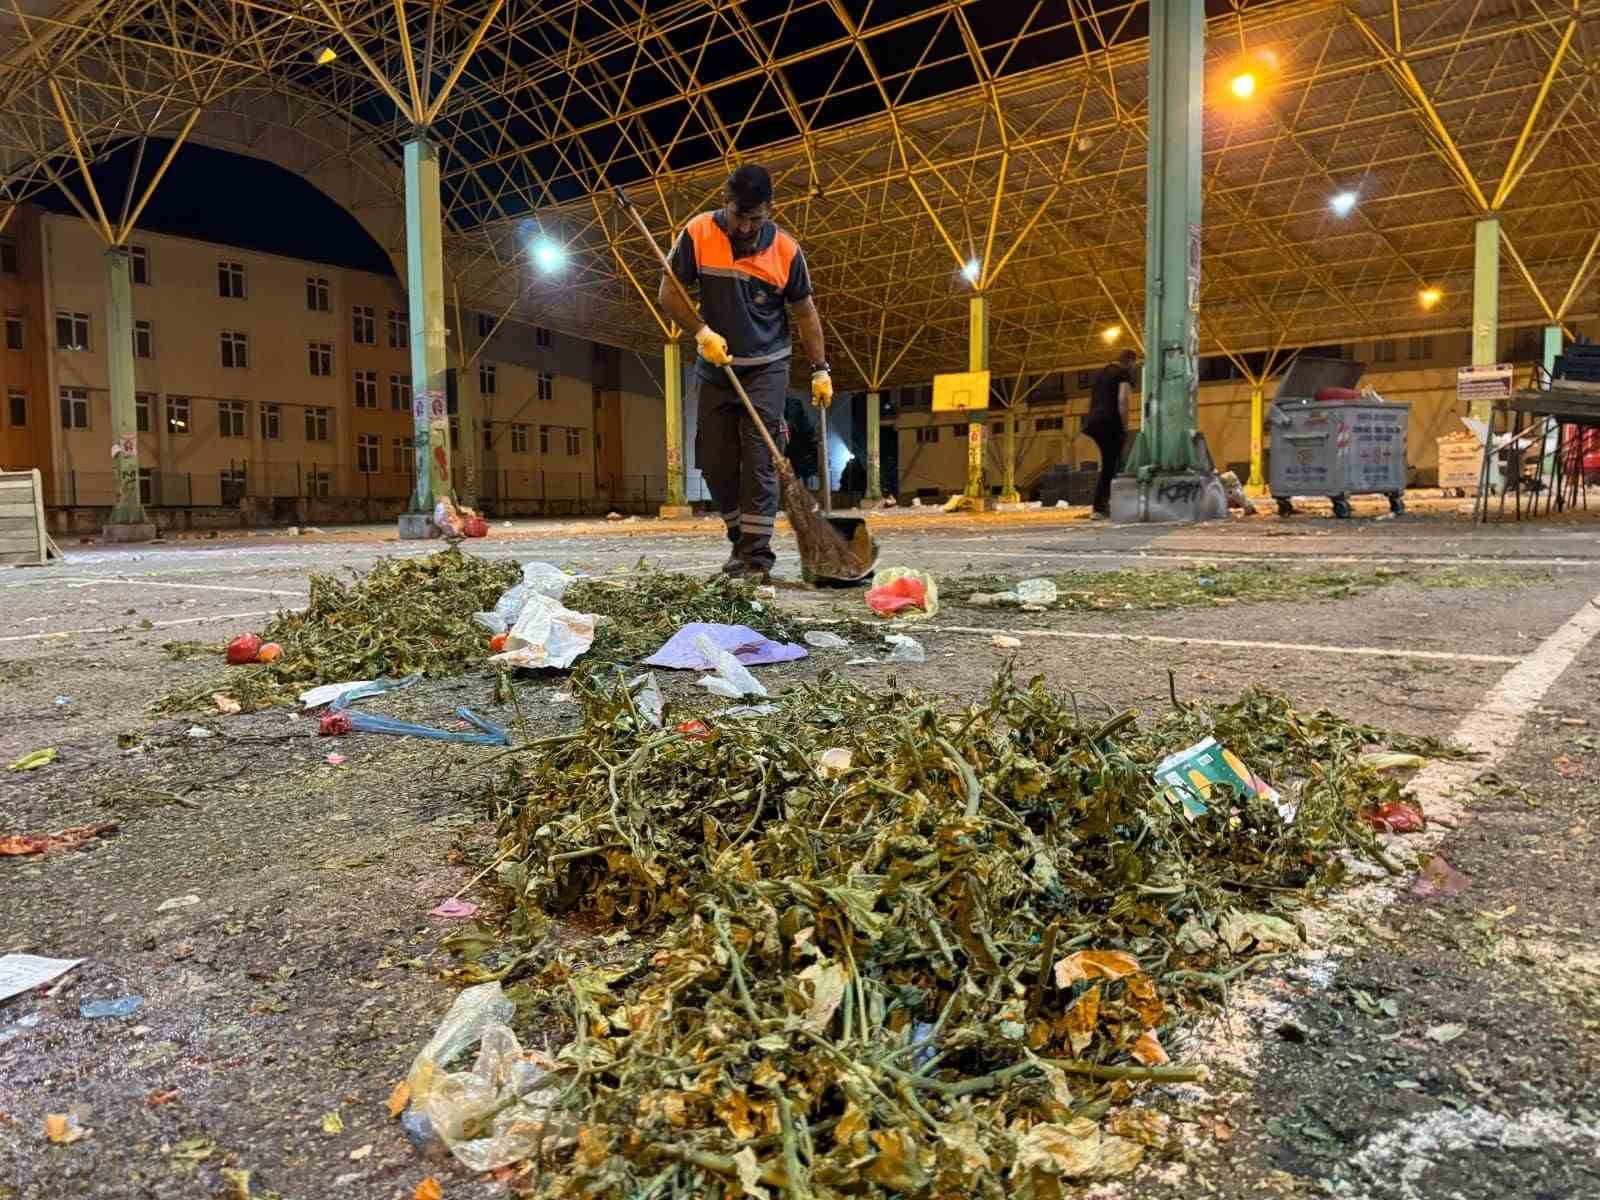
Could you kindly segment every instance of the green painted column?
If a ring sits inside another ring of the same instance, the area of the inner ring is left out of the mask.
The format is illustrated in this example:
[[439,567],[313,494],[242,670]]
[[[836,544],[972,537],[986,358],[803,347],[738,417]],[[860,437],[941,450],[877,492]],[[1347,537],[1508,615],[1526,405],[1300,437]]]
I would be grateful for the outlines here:
[[1132,476],[1195,469],[1194,438],[1198,384],[1198,319],[1200,260],[1204,6],[1195,0],[1150,0],[1149,131],[1147,154],[1147,226],[1145,343],[1149,357],[1143,372],[1141,427],[1125,471]]
[[139,454],[135,392],[135,370],[132,339],[133,329],[130,258],[125,247],[111,247],[105,254],[107,294],[106,348],[115,464],[118,483],[118,499],[109,519],[110,525],[144,525],[148,520],[139,495]]
[[[1472,321],[1472,365],[1492,365],[1498,361],[1498,311],[1500,224],[1497,216],[1478,220],[1475,227],[1473,312]],[[1472,401],[1469,406],[1469,415],[1481,420],[1488,420],[1490,415],[1489,401]]]
[[485,426],[482,420],[483,401],[479,389],[478,364],[459,367],[457,374],[457,418],[460,434],[457,449],[459,485],[456,490],[458,502],[469,507],[477,507],[481,468],[485,460],[482,444],[482,431]]
[[877,391],[870,391],[866,398],[866,471],[867,483],[864,499],[871,501],[882,500],[881,483],[881,394]]
[[1014,401],[1005,408],[1003,431],[1003,453],[1001,502],[1009,504],[1020,503],[1021,499],[1015,484],[1017,457],[1017,420]]
[[[969,372],[989,370],[989,341],[988,298],[986,294],[980,293],[969,297]],[[983,438],[987,409],[974,409],[969,413],[968,436],[968,464],[965,497],[981,502],[985,495],[983,468]]]
[[683,411],[683,375],[680,346],[675,340],[663,344],[664,391],[666,442],[666,494],[661,516],[679,515],[687,510],[685,478]]
[[1553,375],[1556,359],[1561,353],[1564,347],[1564,338],[1563,331],[1560,325],[1551,325],[1545,327],[1543,331],[1543,348],[1542,363],[1547,374]]
[[407,234],[407,282],[410,316],[414,430],[417,468],[412,507],[415,513],[431,513],[438,497],[453,495],[446,395],[447,358],[441,238],[442,234],[438,159],[433,144],[420,135],[404,144],[404,176]]

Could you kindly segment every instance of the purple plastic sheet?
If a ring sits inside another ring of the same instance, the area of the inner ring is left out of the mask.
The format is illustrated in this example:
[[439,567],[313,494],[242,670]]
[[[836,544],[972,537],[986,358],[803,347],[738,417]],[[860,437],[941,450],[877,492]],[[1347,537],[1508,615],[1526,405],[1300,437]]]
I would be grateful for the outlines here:
[[642,661],[644,665],[669,669],[706,671],[714,668],[696,647],[695,640],[698,635],[704,635],[716,646],[732,654],[744,666],[764,665],[797,660],[808,656],[805,648],[796,644],[774,642],[747,626],[706,623],[690,623],[680,629],[650,657]]

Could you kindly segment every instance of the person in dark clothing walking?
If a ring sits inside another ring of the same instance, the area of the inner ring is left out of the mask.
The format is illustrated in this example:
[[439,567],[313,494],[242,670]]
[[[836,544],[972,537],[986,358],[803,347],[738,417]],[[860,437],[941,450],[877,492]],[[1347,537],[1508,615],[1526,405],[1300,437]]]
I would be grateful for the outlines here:
[[1100,370],[1092,383],[1089,411],[1083,425],[1083,432],[1097,444],[1101,459],[1101,468],[1093,503],[1094,515],[1109,518],[1109,499],[1112,481],[1120,467],[1127,426],[1128,408],[1135,384],[1136,354],[1131,350],[1124,350],[1117,359]]

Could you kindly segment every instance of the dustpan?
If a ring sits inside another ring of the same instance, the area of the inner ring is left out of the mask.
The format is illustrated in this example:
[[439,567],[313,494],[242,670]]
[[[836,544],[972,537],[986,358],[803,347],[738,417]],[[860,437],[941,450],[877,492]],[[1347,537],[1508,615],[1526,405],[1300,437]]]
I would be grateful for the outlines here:
[[802,561],[802,577],[806,583],[816,586],[842,588],[864,586],[870,583],[879,553],[866,519],[859,517],[836,516],[832,514],[831,475],[827,429],[827,408],[818,406],[819,475],[822,495],[822,511],[825,521],[841,538],[848,549],[851,562],[862,566],[861,574],[824,574],[813,570],[810,562]]

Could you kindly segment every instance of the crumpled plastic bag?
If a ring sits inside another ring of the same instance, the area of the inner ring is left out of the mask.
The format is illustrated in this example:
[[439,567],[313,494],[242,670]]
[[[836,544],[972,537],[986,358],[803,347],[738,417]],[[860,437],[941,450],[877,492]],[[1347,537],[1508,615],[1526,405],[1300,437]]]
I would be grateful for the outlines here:
[[909,619],[928,619],[938,612],[938,590],[933,577],[927,573],[904,567],[879,568],[874,574],[874,586],[867,591],[865,598],[868,606],[881,616]]
[[559,601],[575,578],[547,562],[536,561],[524,564],[522,581],[508,589],[498,599],[492,611],[475,613],[472,618],[495,635],[507,632],[516,624],[530,596],[543,595]]
[[499,666],[539,669],[568,667],[592,646],[598,617],[593,614],[576,613],[566,608],[557,600],[541,593],[529,595],[514,626],[509,631],[504,651],[489,658],[489,663]]
[[1024,605],[1048,606],[1057,600],[1059,592],[1057,586],[1052,580],[1037,577],[1020,581],[1016,586],[1015,593],[1017,602]]
[[670,669],[711,670],[715,663],[699,649],[702,640],[731,654],[745,666],[764,665],[792,661],[807,657],[806,649],[796,644],[773,641],[748,626],[698,622],[690,622],[681,627],[657,651],[642,661],[642,665]]
[[[411,1108],[409,1127],[420,1126],[419,1115],[462,1164],[474,1172],[487,1171],[558,1147],[575,1136],[576,1124],[570,1114],[555,1108],[561,1089],[553,1061],[536,1054],[526,1054],[507,1025],[515,1007],[497,982],[471,987],[459,995],[432,1038],[415,1059],[407,1079]],[[446,1074],[443,1068],[477,1042],[478,1055],[471,1070]]]
[[662,728],[664,720],[664,701],[654,672],[647,672],[627,681],[627,685],[640,715],[655,728]]
[[814,648],[825,649],[839,649],[848,648],[850,643],[839,635],[830,631],[811,630],[805,632],[804,637],[806,644]]
[[702,677],[698,683],[714,694],[731,699],[739,699],[747,696],[768,697],[768,691],[732,653],[717,646],[704,633],[696,636],[695,645],[706,661],[712,664],[715,674]]
[[885,641],[892,647],[886,661],[891,662],[920,663],[926,661],[926,654],[922,644],[907,635],[899,634],[886,635]]
[[433,517],[433,523],[444,536],[464,537],[466,516],[449,497],[440,497],[435,506]]

